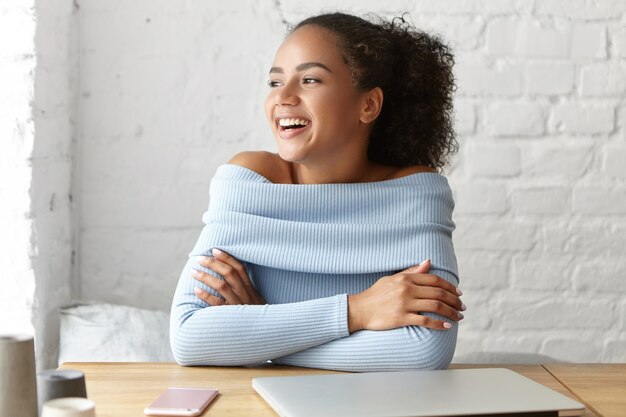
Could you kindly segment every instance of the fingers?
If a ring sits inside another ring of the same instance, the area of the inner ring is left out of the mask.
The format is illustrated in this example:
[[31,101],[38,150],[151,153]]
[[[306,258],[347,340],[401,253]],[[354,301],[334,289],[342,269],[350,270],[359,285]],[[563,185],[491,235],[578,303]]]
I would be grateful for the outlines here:
[[456,311],[461,311],[465,310],[465,306],[456,294],[452,294],[448,291],[440,287],[420,286],[413,286],[412,296],[417,299],[428,299],[438,301],[443,303]]
[[227,282],[212,275],[198,270],[192,270],[192,276],[197,280],[212,288],[220,294],[228,304],[239,304],[237,295],[235,294],[233,290]]
[[226,282],[235,293],[239,295],[243,295],[247,293],[245,286],[240,274],[239,270],[236,265],[232,265],[212,257],[198,257],[198,263],[202,266],[208,268],[222,276]]
[[[421,285],[430,285],[443,286],[443,288],[452,293],[460,296],[462,293],[459,289],[452,284],[445,280],[441,278],[431,274],[429,279],[421,278],[422,282],[415,282]],[[423,275],[428,273],[432,265],[430,259],[426,259],[426,260],[420,263],[419,265],[408,268],[400,273],[418,274]]]
[[220,293],[225,299],[227,304],[266,304],[265,300],[257,291],[251,281],[243,264],[229,254],[216,248],[213,251],[214,256],[201,256],[197,257],[197,262],[202,266],[222,276],[223,280],[198,270],[196,279],[203,278],[206,284]]
[[215,258],[224,263],[228,265],[236,271],[237,271],[243,285],[249,288],[253,286],[245,268],[238,260],[229,254],[216,248],[213,248],[212,252]]
[[418,275],[414,275],[412,279],[413,283],[417,285],[425,286],[438,287],[443,289],[455,296],[459,296],[462,294],[454,285],[440,277],[436,275],[430,274],[420,274]]
[[456,309],[444,303],[444,302],[433,299],[424,299],[420,300],[416,300],[412,305],[411,311],[423,313],[423,312],[434,313],[447,318],[455,322],[461,321],[464,317],[463,314]]
[[420,263],[419,265],[410,267],[403,271],[401,272],[410,273],[425,274],[429,271],[431,266],[431,262],[430,259],[426,259],[426,260]]
[[214,296],[203,290],[199,288],[194,288],[194,292],[198,298],[199,298],[208,304],[212,306],[216,306],[223,305],[225,304],[225,300],[222,298]]
[[454,326],[448,322],[417,314],[413,314],[409,319],[410,325],[416,326],[420,326],[430,328],[437,330],[449,330]]

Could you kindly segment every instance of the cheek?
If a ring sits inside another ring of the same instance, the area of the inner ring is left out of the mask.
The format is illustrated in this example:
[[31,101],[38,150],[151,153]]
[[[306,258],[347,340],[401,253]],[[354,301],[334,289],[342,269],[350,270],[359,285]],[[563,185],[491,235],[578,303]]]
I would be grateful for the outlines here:
[[337,127],[342,130],[345,129],[350,129],[358,122],[359,116],[359,102],[352,96],[347,94],[339,95],[335,94],[322,100],[319,107],[321,112],[326,120],[332,123],[334,127]]
[[273,125],[273,118],[274,100],[272,92],[269,92],[265,100],[265,110],[267,119],[270,123],[270,125]]

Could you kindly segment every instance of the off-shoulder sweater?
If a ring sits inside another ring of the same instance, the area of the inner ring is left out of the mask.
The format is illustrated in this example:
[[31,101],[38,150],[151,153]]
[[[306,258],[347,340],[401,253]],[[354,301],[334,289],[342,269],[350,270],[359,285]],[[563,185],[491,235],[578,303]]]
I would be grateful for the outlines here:
[[[418,173],[390,180],[361,183],[304,184],[275,184],[253,170],[233,164],[219,166],[211,182],[209,207],[203,216],[204,226],[181,274],[171,308],[170,342],[174,356],[181,365],[237,366],[259,364],[270,360],[274,363],[349,371],[370,371],[416,369],[440,369],[448,366],[456,348],[457,322],[448,330],[435,330],[419,326],[411,326],[382,331],[363,330],[349,334],[347,295],[363,292],[383,276],[391,275],[430,258],[431,272],[458,286],[457,264],[452,242],[454,201],[446,178],[437,173]],[[217,292],[191,277],[191,269],[201,269],[223,280],[222,275],[197,265],[197,255],[211,256],[212,248],[218,248],[232,255],[242,263],[258,293],[265,298],[267,305],[232,305],[210,306],[194,295],[193,288],[199,287],[217,296]],[[444,319],[434,313],[422,313],[433,317]]]

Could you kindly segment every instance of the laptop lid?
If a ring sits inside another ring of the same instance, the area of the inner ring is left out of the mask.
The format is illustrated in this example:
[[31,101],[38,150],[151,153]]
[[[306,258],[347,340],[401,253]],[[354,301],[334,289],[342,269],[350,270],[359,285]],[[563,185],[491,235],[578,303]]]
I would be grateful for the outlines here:
[[252,387],[282,417],[318,417],[322,416],[397,417],[476,416],[483,415],[578,416],[583,414],[585,408],[582,404],[508,369],[490,368],[484,369],[433,370],[396,372],[384,372],[252,378]]

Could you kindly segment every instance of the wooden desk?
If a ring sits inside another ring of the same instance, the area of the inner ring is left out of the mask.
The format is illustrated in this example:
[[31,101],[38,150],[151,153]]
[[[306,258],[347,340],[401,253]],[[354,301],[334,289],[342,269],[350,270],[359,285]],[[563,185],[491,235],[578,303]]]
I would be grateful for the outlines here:
[[626,364],[548,364],[543,367],[549,372],[564,386],[575,395],[578,401],[583,403],[590,409],[600,416],[626,416]]
[[[251,378],[258,376],[273,376],[334,373],[329,371],[281,366],[273,366],[250,368],[184,367],[171,363],[64,363],[60,369],[76,369],[85,372],[88,396],[95,402],[97,417],[143,416],[143,409],[165,389],[172,386],[219,388],[221,395],[202,416],[213,417],[226,416],[247,417],[277,416],[272,409],[256,393],[251,386]],[[587,406],[585,417],[626,417],[626,390],[619,388],[626,385],[626,365],[491,365],[510,369],[581,402]],[[450,368],[480,368],[491,367],[486,365],[454,365]],[[593,385],[581,384],[588,376],[592,375]]]

